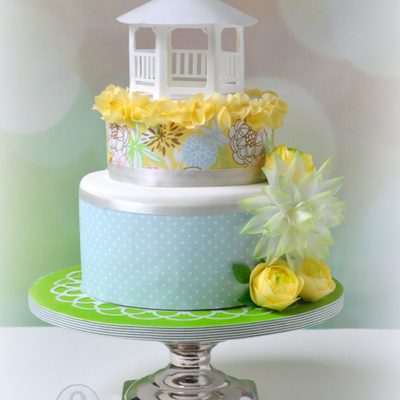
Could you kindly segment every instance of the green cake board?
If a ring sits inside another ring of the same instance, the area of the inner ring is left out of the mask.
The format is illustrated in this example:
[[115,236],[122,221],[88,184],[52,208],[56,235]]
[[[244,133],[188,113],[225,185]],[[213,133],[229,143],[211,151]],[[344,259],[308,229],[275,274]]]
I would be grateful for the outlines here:
[[81,271],[79,265],[55,272],[40,279],[31,286],[29,293],[30,300],[36,306],[70,318],[94,323],[132,326],[159,329],[180,329],[210,327],[221,328],[232,325],[238,325],[280,320],[312,313],[332,304],[343,297],[343,286],[336,280],[336,290],[319,301],[314,303],[299,301],[281,312],[277,312],[261,308],[239,307],[215,310],[189,311],[171,311],[143,309],[123,306],[102,302],[89,296],[82,291],[81,284]]

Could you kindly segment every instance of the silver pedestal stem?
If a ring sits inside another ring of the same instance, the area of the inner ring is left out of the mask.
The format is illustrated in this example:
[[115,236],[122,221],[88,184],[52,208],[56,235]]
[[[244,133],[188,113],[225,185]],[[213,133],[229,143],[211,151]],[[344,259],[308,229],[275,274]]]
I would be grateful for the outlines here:
[[165,368],[159,371],[154,374],[137,381],[128,389],[124,400],[238,400],[257,400],[257,395],[251,386],[247,383],[238,379],[229,376],[213,368],[210,364],[211,351],[217,343],[215,342],[183,342],[178,343],[165,343],[170,350],[170,364]]

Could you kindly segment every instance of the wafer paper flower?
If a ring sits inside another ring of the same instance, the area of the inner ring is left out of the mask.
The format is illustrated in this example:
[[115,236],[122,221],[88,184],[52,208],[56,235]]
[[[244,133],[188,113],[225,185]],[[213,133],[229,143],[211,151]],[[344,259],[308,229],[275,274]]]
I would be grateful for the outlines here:
[[329,257],[329,246],[334,244],[330,229],[344,222],[343,211],[348,205],[338,200],[336,194],[343,183],[344,177],[328,179],[328,172],[332,163],[330,158],[318,171],[314,169],[307,173],[301,154],[297,150],[290,165],[274,153],[274,166],[272,170],[268,168],[263,169],[268,179],[269,185],[263,188],[264,195],[247,199],[241,202],[245,209],[255,215],[243,229],[242,233],[262,235],[255,249],[254,258],[265,258],[268,266],[280,257],[285,255],[290,267],[295,273],[299,273],[304,260],[310,258],[319,261]]

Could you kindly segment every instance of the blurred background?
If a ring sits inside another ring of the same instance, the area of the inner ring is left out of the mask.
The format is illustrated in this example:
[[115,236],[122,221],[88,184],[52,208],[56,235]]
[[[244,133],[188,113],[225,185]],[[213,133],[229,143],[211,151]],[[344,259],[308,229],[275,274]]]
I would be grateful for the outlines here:
[[[329,156],[334,156],[334,176],[346,175],[346,182],[340,193],[341,199],[349,203],[346,223],[333,230],[335,245],[327,262],[336,278],[345,285],[346,303],[343,313],[320,327],[341,328],[400,328],[400,298],[397,285],[400,280],[400,134],[400,2],[396,0],[357,0],[336,2],[329,0],[224,0],[229,4],[257,18],[259,23],[245,30],[246,87],[277,91],[290,108],[284,126],[276,132],[276,141],[312,154],[316,165],[321,165]],[[55,270],[79,264],[78,185],[83,176],[93,171],[106,168],[105,126],[99,114],[91,109],[96,96],[110,83],[124,87],[128,86],[128,29],[115,18],[142,4],[145,0],[39,0],[0,1],[0,211],[0,326],[43,325],[28,311],[27,290],[36,279]]]

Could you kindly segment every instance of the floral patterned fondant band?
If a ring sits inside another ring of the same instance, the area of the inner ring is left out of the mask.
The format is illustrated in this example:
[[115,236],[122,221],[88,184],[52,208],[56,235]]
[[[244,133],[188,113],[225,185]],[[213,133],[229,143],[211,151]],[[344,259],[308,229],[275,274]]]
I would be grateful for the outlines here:
[[256,183],[266,180],[261,169],[264,164],[266,156],[273,150],[273,131],[267,128],[257,131],[253,130],[247,122],[239,119],[230,127],[219,127],[216,120],[212,119],[208,124],[191,129],[185,128],[173,123],[147,128],[142,123],[137,123],[133,128],[107,123],[108,162],[111,178],[124,182],[148,186],[208,186],[235,185]]

